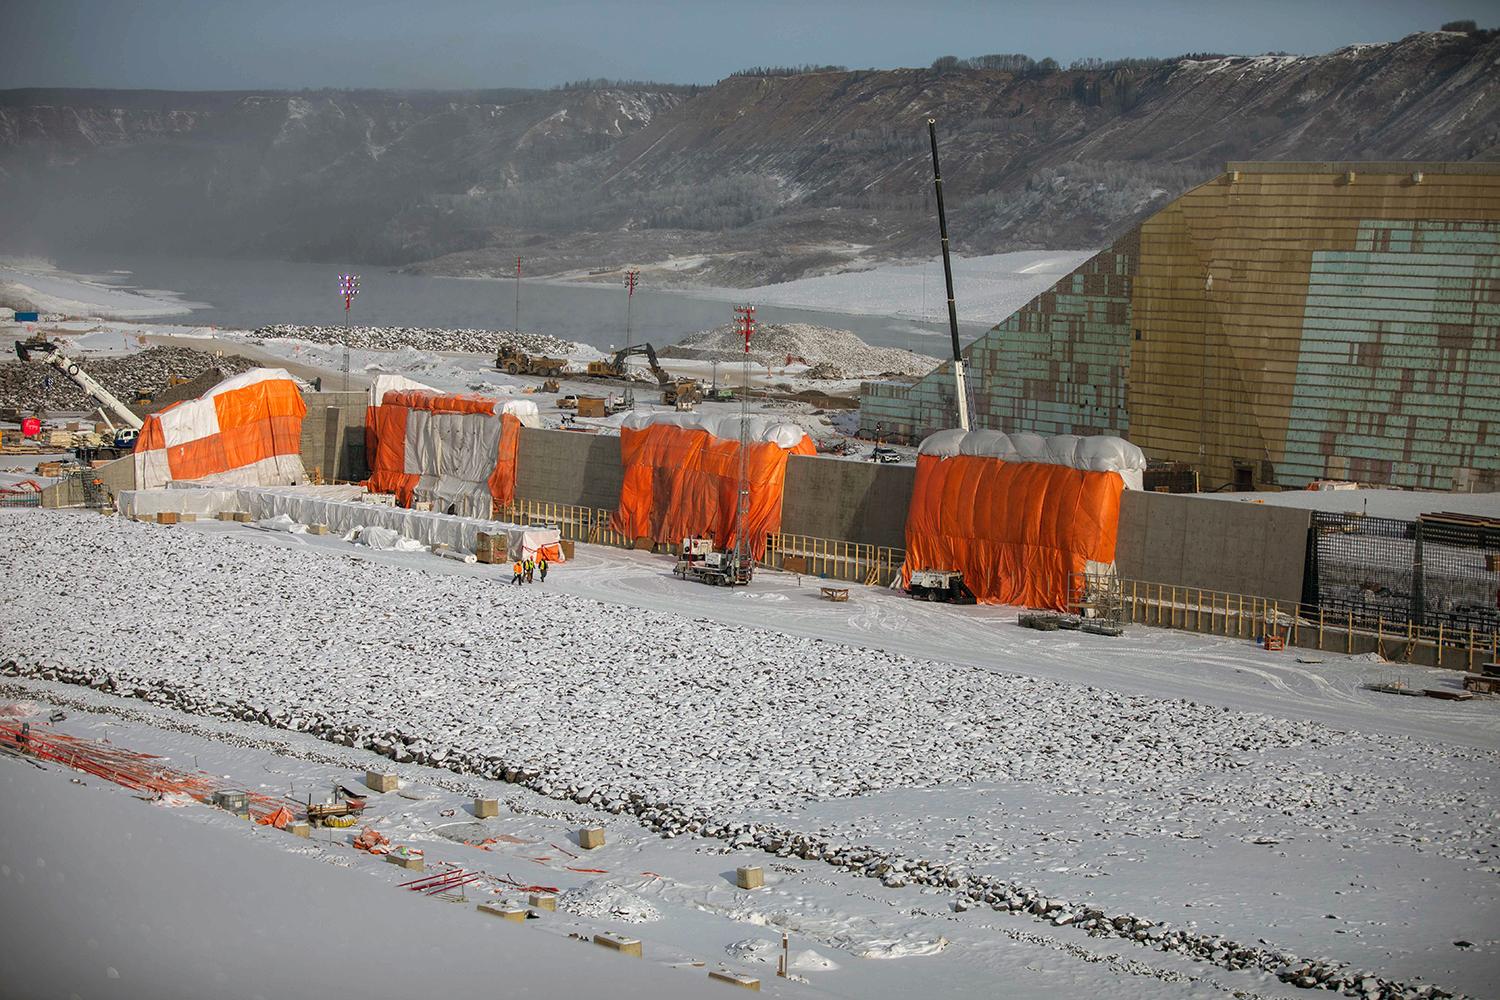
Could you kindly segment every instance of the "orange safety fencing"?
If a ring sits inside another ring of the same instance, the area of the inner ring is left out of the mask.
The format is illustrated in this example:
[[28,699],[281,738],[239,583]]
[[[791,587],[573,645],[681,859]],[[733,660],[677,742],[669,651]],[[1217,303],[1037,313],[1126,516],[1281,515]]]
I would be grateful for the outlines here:
[[1087,562],[1114,563],[1123,480],[1117,473],[1084,471],[1061,465],[1009,462],[989,457],[920,455],[906,526],[906,560],[902,577],[909,584],[912,569],[959,570],[978,601],[1067,611],[1073,574],[1084,572]]
[[[677,544],[687,537],[711,537],[718,548],[727,549],[735,544],[740,471],[740,442],[717,437],[705,430],[662,423],[639,428],[621,428],[621,452],[624,475],[619,506],[610,519],[610,528],[629,539],[648,537],[657,542]],[[790,450],[772,442],[751,443],[746,454],[750,497],[746,524],[754,559],[764,556],[767,535],[780,530],[787,459],[792,454],[815,454],[813,441],[805,436]]]
[[[417,430],[410,419],[414,411],[424,411],[434,416],[446,414],[477,414],[493,416],[500,401],[486,397],[457,394],[437,394],[415,390],[394,390],[386,392],[380,405],[367,407],[366,444],[371,474],[365,485],[373,492],[394,494],[402,507],[410,507],[421,477],[441,474],[437,467],[408,471],[438,454],[429,441],[419,440],[422,434],[444,435],[435,423],[424,421]],[[500,413],[500,428],[494,463],[485,480],[494,502],[503,505],[514,501],[521,422],[514,414]],[[477,446],[461,433],[452,434],[452,446]]]

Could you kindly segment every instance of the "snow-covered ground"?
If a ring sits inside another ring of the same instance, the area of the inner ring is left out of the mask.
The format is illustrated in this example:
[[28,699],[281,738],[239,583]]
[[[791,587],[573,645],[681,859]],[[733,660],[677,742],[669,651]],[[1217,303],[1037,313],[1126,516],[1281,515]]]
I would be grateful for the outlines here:
[[[947,296],[941,257],[921,262],[877,264],[868,268],[743,289],[696,288],[682,289],[684,293],[726,301],[824,310],[852,314],[894,316],[923,321],[947,331]],[[960,322],[998,324],[1090,257],[1095,251],[1023,251],[953,259],[955,302]]]
[[[1363,681],[1419,672],[1424,685],[1454,684],[1451,674],[1325,655],[1314,664],[1226,639],[1134,628],[1123,640],[1016,629],[1013,610],[934,607],[858,586],[849,605],[828,605],[793,577],[766,573],[747,589],[723,592],[674,580],[664,559],[586,547],[542,587],[509,587],[498,568],[360,551],[328,537],[274,535],[219,523],[163,528],[76,514],[13,512],[0,515],[0,567],[29,584],[9,605],[0,658],[88,677],[114,691],[163,698],[203,715],[239,713],[467,773],[510,777],[538,792],[684,834],[684,850],[772,850],[798,869],[877,904],[892,956],[938,949],[931,928],[949,943],[930,960],[956,977],[942,995],[993,995],[995,978],[1015,975],[1005,942],[1044,949],[1029,995],[1287,995],[1264,970],[1289,971],[1313,954],[1389,979],[1493,995],[1500,921],[1494,775],[1500,752],[1496,705],[1393,698],[1360,689]],[[845,945],[848,907],[800,890],[768,913],[728,911],[746,924],[792,922],[845,969],[879,948]],[[884,972],[838,995],[906,995],[918,985]],[[1154,921],[1097,937],[1079,929],[1129,912]],[[1160,947],[1201,953],[1191,962]],[[877,877],[849,884],[845,870]]]
[[1352,490],[1295,490],[1246,493],[1204,493],[1197,496],[1227,501],[1255,503],[1320,511],[1367,514],[1372,517],[1412,520],[1425,513],[1449,512],[1500,517],[1500,493],[1474,494],[1428,491],[1413,491],[1382,489],[1356,489]]
[[136,288],[122,282],[129,274],[119,273],[103,276],[80,275],[60,270],[48,262],[21,258],[0,258],[0,302],[9,301],[28,306],[35,311],[73,316],[87,316],[118,319],[185,314],[200,304],[185,301],[176,293],[165,290]]

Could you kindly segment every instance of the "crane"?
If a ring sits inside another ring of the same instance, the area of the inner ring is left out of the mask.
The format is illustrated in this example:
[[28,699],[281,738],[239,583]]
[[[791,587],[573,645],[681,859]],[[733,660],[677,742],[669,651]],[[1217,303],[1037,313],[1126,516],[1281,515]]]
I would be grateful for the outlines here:
[[[104,422],[115,433],[117,446],[128,447],[127,441],[132,443],[143,424],[143,420],[84,370],[80,363],[64,354],[59,344],[38,336],[29,340],[15,342],[16,353],[22,362],[35,361],[53,366],[63,373],[90,397],[98,402]],[[111,414],[125,427],[117,428]]]

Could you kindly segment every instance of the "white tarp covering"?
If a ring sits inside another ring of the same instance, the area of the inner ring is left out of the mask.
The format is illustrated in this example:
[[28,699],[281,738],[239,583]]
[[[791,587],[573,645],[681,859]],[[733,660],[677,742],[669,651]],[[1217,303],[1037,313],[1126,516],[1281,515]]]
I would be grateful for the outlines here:
[[255,487],[233,490],[183,488],[122,491],[118,500],[121,515],[140,516],[164,511],[189,512],[209,517],[226,510],[246,511],[257,521],[270,521],[284,516],[299,525],[323,524],[342,537],[354,530],[378,526],[430,549],[443,545],[454,551],[471,554],[477,551],[479,533],[506,534],[510,558],[532,557],[542,548],[553,547],[557,562],[562,562],[559,529],[411,510],[354,500],[347,491],[363,492],[362,487],[330,486],[326,487]]
[[1142,490],[1147,460],[1140,448],[1118,437],[1065,435],[1047,436],[1025,432],[1010,434],[994,430],[973,430],[949,429],[934,433],[921,442],[919,454],[945,458],[966,455],[996,458],[1002,461],[1053,464],[1088,471],[1117,472],[1128,489]]
[[[637,430],[653,425],[668,424],[690,429],[701,429],[718,438],[737,441],[740,437],[740,416],[736,414],[715,415],[711,414],[666,412],[633,412],[622,421],[621,427]],[[804,428],[796,424],[761,415],[751,415],[747,422],[747,439],[752,443],[772,442],[787,450],[796,447],[807,434]]]

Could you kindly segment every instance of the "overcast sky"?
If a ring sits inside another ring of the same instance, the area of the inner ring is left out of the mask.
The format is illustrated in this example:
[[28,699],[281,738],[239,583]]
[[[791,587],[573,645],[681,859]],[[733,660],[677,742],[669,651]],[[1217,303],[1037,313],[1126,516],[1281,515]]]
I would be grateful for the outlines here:
[[1191,51],[1320,53],[1354,42],[1387,41],[1461,17],[1496,27],[1496,0],[991,0],[764,0],[608,3],[596,0],[336,2],[329,0],[0,0],[0,88],[31,86],[189,89],[543,87],[590,76],[708,84],[744,66],[830,63],[858,67],[927,66],[936,56],[1015,52],[1067,62],[1081,57],[1166,56]]

